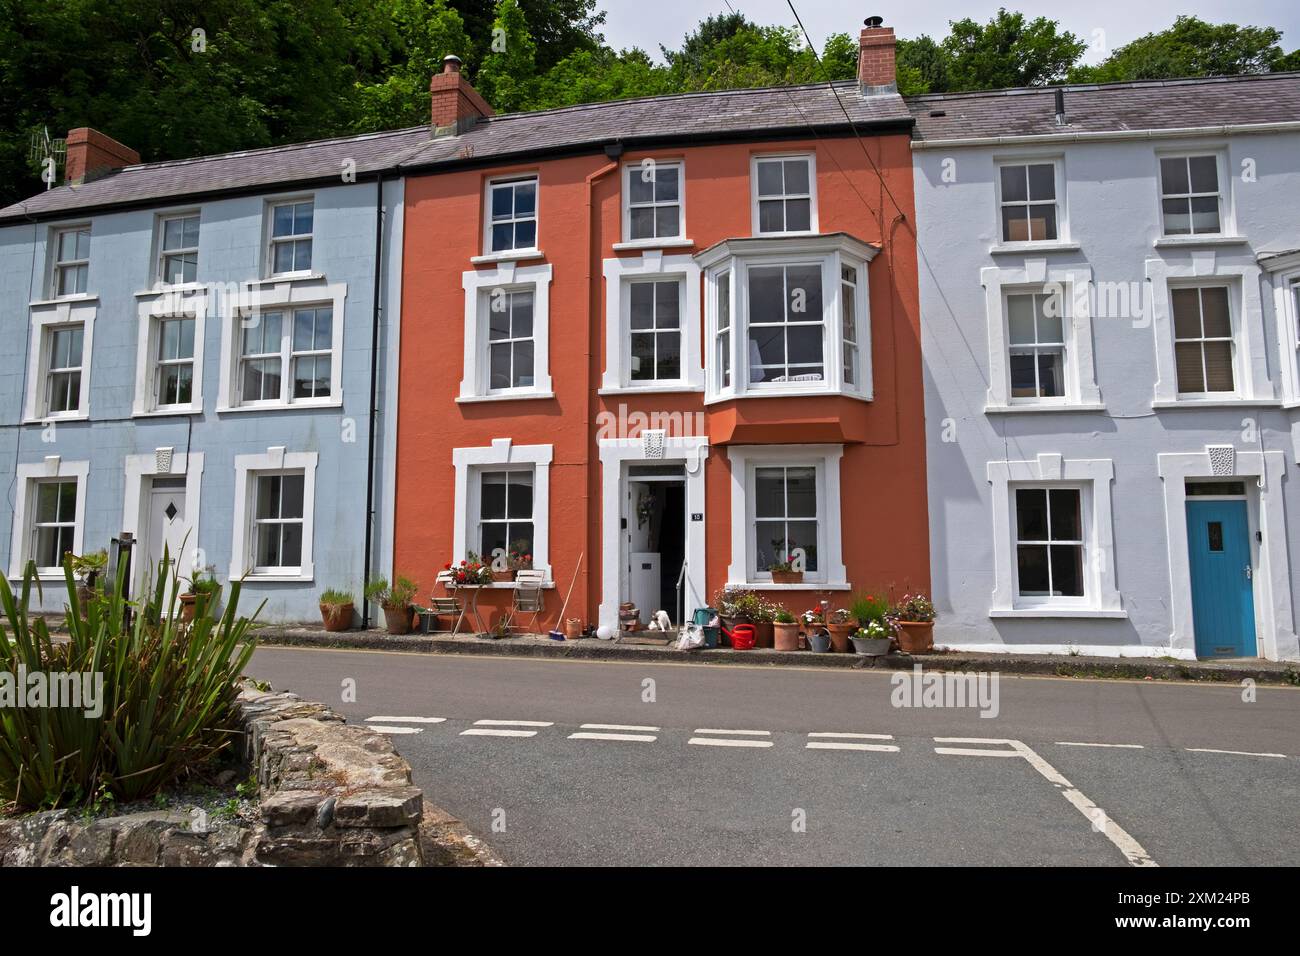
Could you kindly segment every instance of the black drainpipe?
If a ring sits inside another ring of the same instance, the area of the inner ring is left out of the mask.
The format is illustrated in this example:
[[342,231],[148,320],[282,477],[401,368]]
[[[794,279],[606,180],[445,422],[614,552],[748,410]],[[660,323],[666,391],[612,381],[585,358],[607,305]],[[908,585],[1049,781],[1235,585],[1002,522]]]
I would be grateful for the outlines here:
[[381,283],[383,272],[382,258],[384,213],[383,208],[383,171],[377,174],[376,200],[375,259],[373,286],[373,306],[368,433],[367,476],[362,590],[362,626],[365,630],[369,625],[369,602],[364,595],[364,588],[371,576],[371,559],[374,518],[374,487],[376,442],[375,425],[376,427],[380,325],[381,319]]

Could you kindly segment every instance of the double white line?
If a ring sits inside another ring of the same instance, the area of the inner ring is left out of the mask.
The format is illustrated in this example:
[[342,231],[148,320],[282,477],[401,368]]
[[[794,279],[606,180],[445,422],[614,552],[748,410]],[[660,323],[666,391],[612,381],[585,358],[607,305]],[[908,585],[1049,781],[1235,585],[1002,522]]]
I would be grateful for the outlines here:
[[628,725],[589,723],[580,725],[580,731],[569,735],[568,739],[576,739],[610,741],[655,742],[660,728],[656,726]]
[[391,716],[381,715],[367,718],[366,723],[371,725],[369,729],[390,735],[417,734],[423,732],[423,727],[392,726],[396,724],[434,724],[444,722],[447,718],[437,717],[423,717]]
[[553,726],[553,722],[502,720],[485,719],[475,721],[475,726],[460,732],[462,736],[528,737],[536,736],[538,730],[525,728],[541,728]]
[[695,729],[694,734],[732,735],[728,737],[691,737],[687,743],[691,745],[726,747],[768,748],[773,746],[771,739],[754,739],[758,738],[770,738],[772,732],[762,730],[714,729]]
[[849,733],[837,732],[815,732],[807,734],[809,738],[822,738],[808,740],[805,749],[824,750],[839,750],[885,752],[900,752],[899,746],[893,744],[865,743],[855,741],[871,740],[890,741],[894,740],[893,735],[882,734]]

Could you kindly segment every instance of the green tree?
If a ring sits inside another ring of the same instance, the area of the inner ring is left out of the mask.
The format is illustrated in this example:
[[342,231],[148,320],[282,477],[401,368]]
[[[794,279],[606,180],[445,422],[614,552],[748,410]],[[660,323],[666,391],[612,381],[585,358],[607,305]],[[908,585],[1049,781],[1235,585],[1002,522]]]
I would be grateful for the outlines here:
[[950,57],[947,51],[928,36],[923,35],[915,39],[898,39],[896,58],[900,94],[908,95],[946,91],[950,89],[949,73]]
[[1097,66],[1080,66],[1071,71],[1070,80],[1078,82],[1104,82],[1187,77],[1251,74],[1300,68],[1300,49],[1285,56],[1280,46],[1281,32],[1271,27],[1239,26],[1235,24],[1211,24],[1192,16],[1179,16],[1171,27],[1163,31],[1146,35],[1116,50]]
[[518,0],[498,0],[497,16],[493,23],[493,42],[475,77],[475,86],[497,112],[510,112],[530,108],[538,85],[536,58],[537,46],[531,34],[527,20]]
[[[593,52],[603,47],[603,38],[599,31],[605,20],[605,13],[596,9],[597,0],[518,0],[536,47],[536,68],[541,73],[548,71],[566,57],[583,50]],[[450,0],[449,5],[459,13],[471,43],[468,58],[475,64],[484,62],[491,50],[492,34],[498,15],[497,0]]]
[[443,0],[392,0],[391,24],[394,36],[390,39],[385,75],[357,82],[356,91],[358,100],[352,128],[364,132],[408,127],[428,123],[430,114],[429,82],[432,76],[442,71],[443,57],[453,54],[465,59],[470,53],[471,47],[460,15]]
[[1059,24],[1042,16],[1028,22],[1023,14],[1002,9],[986,24],[979,24],[968,18],[951,23],[951,33],[941,43],[947,58],[947,90],[979,90],[1043,85],[1061,81],[1086,50],[1086,45],[1071,33],[1061,30]]

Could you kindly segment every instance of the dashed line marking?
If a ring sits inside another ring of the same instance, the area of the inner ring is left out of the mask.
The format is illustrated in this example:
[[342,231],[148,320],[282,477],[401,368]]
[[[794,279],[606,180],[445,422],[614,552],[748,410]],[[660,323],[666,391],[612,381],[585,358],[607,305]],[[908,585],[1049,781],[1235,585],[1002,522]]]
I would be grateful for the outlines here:
[[1250,752],[1204,748],[1185,748],[1188,752],[1221,754],[1277,758],[1286,759],[1287,755],[1278,753]]
[[888,734],[848,733],[844,732],[811,732],[806,735],[811,738],[859,739],[880,740],[893,740],[895,736]]
[[978,756],[1021,756],[1042,776],[1055,786],[1070,803],[1088,820],[1094,830],[1103,834],[1118,848],[1132,866],[1152,867],[1159,866],[1138,842],[1049,763],[1022,741],[1007,739],[957,738],[936,738],[935,743],[950,743],[998,745],[1010,747],[1010,750],[936,747],[935,753]]
[[461,736],[486,736],[509,737],[535,737],[538,731],[506,728],[470,728],[461,732]]
[[771,736],[771,732],[766,730],[719,729],[700,728],[695,730],[694,733],[699,734],[719,734],[738,735]]
[[406,723],[428,723],[432,724],[445,722],[447,718],[439,717],[397,716],[373,716],[365,720],[369,722]]
[[899,752],[900,748],[895,745],[845,742],[841,741],[811,741],[806,744],[806,749],[866,751],[879,752]]
[[773,742],[769,740],[715,738],[705,737],[693,737],[689,739],[688,744],[706,746],[762,748],[769,748],[773,746]]
[[589,723],[580,724],[580,729],[587,730],[616,731],[645,732],[658,732],[662,728],[655,726],[631,725],[611,724]]
[[541,721],[516,720],[482,719],[474,721],[476,726],[504,726],[527,727],[550,727],[554,725],[553,722]]
[[392,735],[413,734],[423,733],[423,728],[398,726],[370,725],[368,729],[378,732]]
[[568,739],[575,739],[613,741],[652,742],[657,741],[657,736],[652,734],[638,734],[595,732],[577,732],[569,735]]
[[1128,749],[1144,749],[1144,745],[1123,743],[1081,742],[1075,742],[1057,741],[1055,745],[1062,746],[1087,747]]

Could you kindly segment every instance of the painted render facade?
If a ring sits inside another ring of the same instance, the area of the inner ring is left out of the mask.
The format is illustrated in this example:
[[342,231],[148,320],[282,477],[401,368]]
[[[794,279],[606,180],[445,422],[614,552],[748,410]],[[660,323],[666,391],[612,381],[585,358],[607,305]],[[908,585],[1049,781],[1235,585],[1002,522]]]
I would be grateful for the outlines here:
[[[1298,76],[1230,80],[1236,94],[1244,84],[1268,112],[1256,119],[1215,109],[1224,81],[1066,90],[1064,124],[1057,124],[1052,91],[919,97],[909,102],[919,122],[914,148],[927,432],[928,483],[937,644],[954,649],[1178,657],[1256,655],[1274,660],[1300,660],[1294,614],[1300,594],[1300,511],[1296,283],[1300,276],[1296,197],[1300,193]],[[1198,495],[1245,502],[1240,588],[1254,612],[1237,646],[1219,638],[1202,565],[1222,553],[1223,522],[1189,525]],[[1075,489],[1050,500],[1065,545],[1042,545],[1040,490]],[[1066,320],[1025,316],[1056,294]],[[1048,550],[1060,561],[1052,570],[1064,580],[1044,587],[1042,557]],[[1129,121],[1124,100],[1158,97]],[[1194,158],[1189,191],[1179,164]],[[1196,207],[1182,207],[1190,191],[1199,193]]]
[[[264,186],[239,184],[246,172],[284,161],[285,150],[264,150],[235,156],[128,167],[98,179],[59,187],[0,213],[0,320],[9,346],[0,357],[0,472],[13,522],[0,537],[0,560],[12,581],[34,557],[45,579],[62,580],[50,559],[57,551],[92,552],[123,531],[137,535],[136,582],[168,541],[183,578],[210,566],[222,584],[247,574],[240,608],[249,613],[264,600],[263,621],[318,620],[318,593],[330,585],[360,591],[364,558],[372,340],[376,302],[380,307],[372,568],[385,570],[391,547],[393,474],[381,452],[395,437],[393,370],[399,335],[403,181],[394,177],[383,182],[381,294],[375,295],[376,177],[270,175]],[[317,145],[289,148],[290,161],[345,169]],[[62,607],[61,587],[46,585],[45,605]]]

